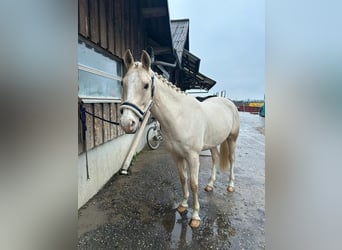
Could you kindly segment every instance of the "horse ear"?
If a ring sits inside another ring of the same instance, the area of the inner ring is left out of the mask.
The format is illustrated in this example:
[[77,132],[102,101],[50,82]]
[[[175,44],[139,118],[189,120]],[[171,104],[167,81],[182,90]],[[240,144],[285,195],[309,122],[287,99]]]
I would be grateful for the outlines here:
[[141,57],[141,61],[143,66],[146,70],[150,70],[149,69],[151,65],[151,60],[149,54],[144,50],[143,49]]
[[133,65],[134,61],[134,59],[130,50],[128,49],[127,49],[124,54],[124,63],[127,69],[128,69]]

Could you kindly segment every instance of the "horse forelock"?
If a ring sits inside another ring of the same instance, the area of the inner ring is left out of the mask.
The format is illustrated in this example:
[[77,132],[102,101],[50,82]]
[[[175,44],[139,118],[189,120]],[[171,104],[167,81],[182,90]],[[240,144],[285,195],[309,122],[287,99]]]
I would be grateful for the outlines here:
[[129,69],[126,74],[125,73],[124,79],[128,79],[126,80],[132,83],[131,84],[135,85],[139,83],[140,81],[144,83],[147,81],[148,81],[150,73],[146,71],[147,70],[143,68],[142,63],[137,61],[138,62],[134,62],[134,64]]

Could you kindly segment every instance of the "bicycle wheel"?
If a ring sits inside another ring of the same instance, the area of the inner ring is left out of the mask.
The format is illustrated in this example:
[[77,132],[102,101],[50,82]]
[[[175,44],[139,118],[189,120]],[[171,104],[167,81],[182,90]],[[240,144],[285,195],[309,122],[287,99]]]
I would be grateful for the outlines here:
[[150,148],[150,149],[154,150],[158,148],[160,144],[160,140],[159,142],[157,135],[157,132],[154,127],[150,127],[147,132],[147,143]]

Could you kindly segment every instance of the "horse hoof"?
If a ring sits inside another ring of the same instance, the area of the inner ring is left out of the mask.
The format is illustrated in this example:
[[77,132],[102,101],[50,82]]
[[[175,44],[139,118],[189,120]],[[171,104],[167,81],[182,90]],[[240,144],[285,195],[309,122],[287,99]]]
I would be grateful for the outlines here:
[[227,189],[228,192],[234,192],[235,190],[235,188],[231,186],[230,185]]
[[192,219],[190,225],[192,228],[198,228],[200,225],[200,220]]
[[183,213],[187,211],[187,207],[186,207],[179,205],[177,209],[178,212],[182,214]]
[[208,192],[212,192],[213,191],[213,187],[212,187],[208,185],[205,187],[205,191]]

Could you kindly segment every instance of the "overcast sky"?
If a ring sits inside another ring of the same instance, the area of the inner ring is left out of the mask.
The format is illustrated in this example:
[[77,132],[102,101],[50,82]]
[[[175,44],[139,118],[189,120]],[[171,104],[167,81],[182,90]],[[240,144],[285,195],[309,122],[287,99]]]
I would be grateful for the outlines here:
[[200,68],[200,72],[213,79],[218,83],[211,89],[209,93],[214,93],[226,90],[228,98],[236,100],[259,99],[263,99],[265,92],[264,66],[265,58],[265,9],[264,0],[216,0],[212,1],[202,0],[168,0],[170,19],[179,19],[186,18],[190,19],[190,25],[189,36],[190,52],[194,54],[201,59]]

